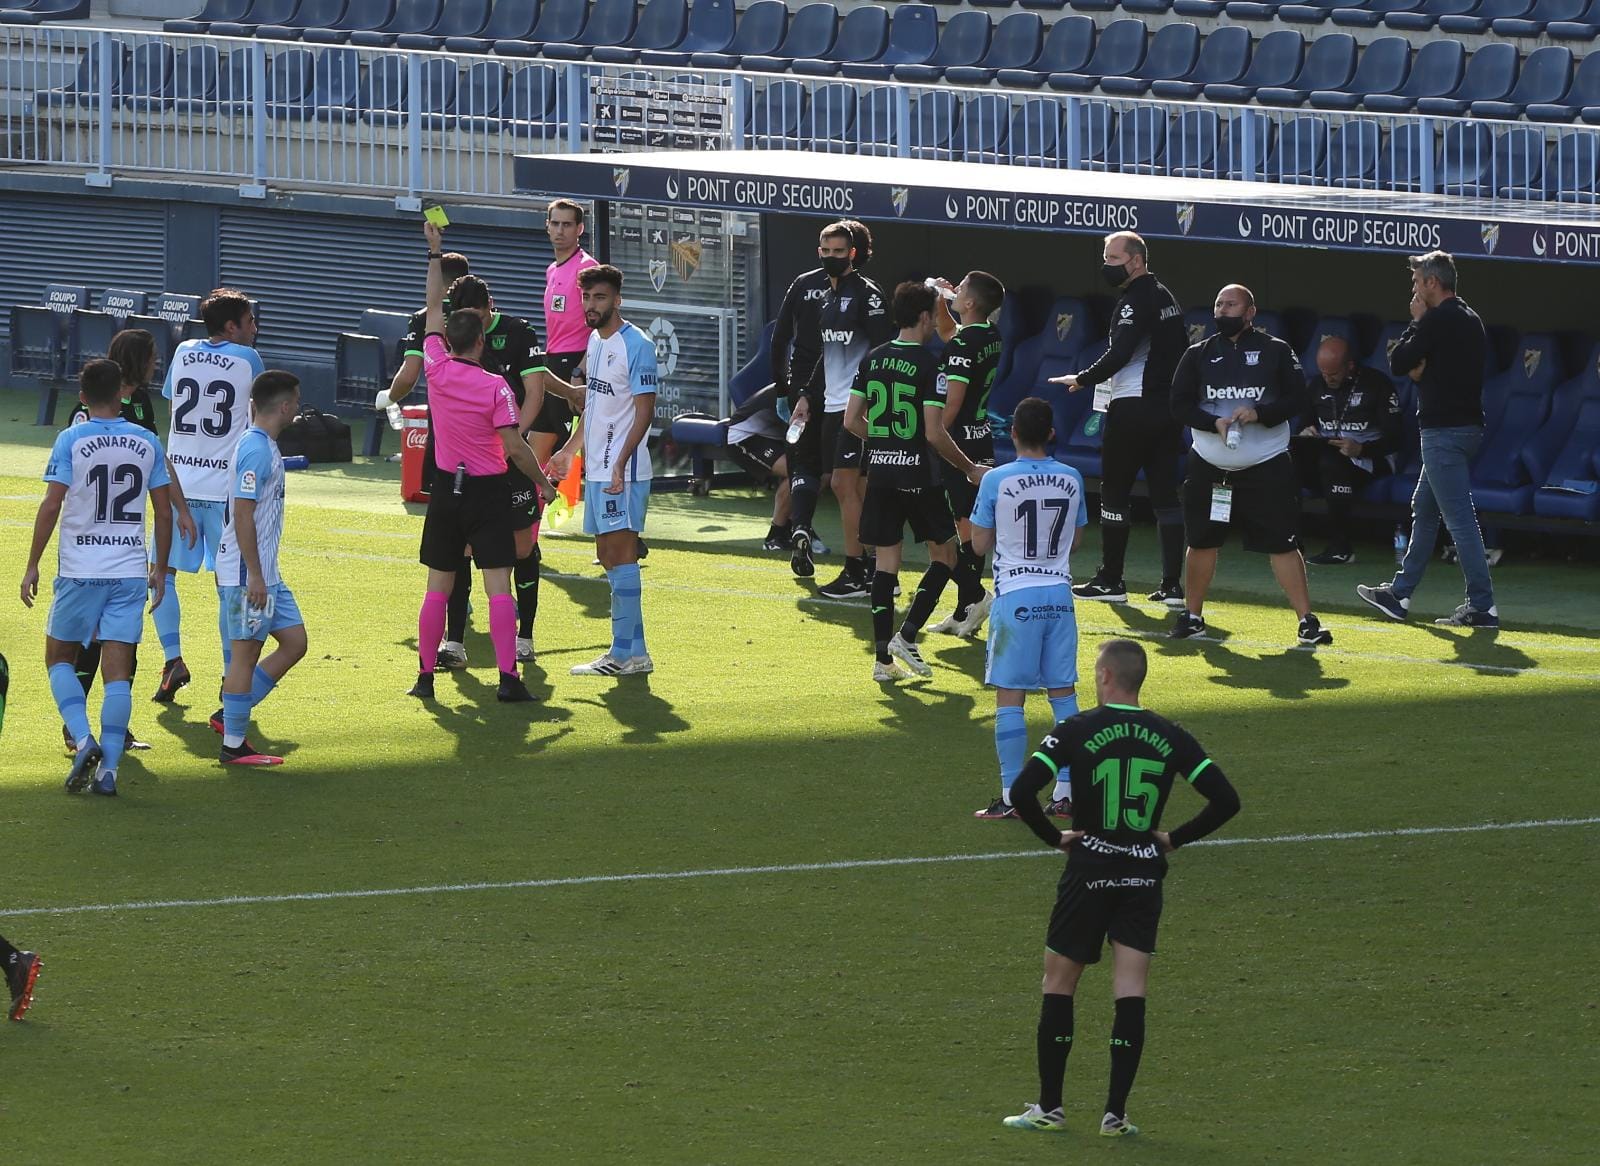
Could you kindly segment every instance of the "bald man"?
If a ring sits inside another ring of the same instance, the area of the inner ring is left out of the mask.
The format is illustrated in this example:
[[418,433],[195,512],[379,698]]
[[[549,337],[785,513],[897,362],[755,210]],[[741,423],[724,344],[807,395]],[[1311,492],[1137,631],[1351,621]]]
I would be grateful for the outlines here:
[[1193,445],[1182,493],[1187,545],[1185,609],[1168,634],[1174,639],[1206,638],[1203,604],[1215,573],[1218,553],[1232,527],[1240,530],[1245,549],[1267,554],[1274,574],[1299,619],[1296,642],[1303,647],[1333,642],[1311,610],[1305,564],[1298,544],[1299,485],[1289,451],[1291,424],[1306,408],[1306,387],[1303,369],[1289,344],[1254,327],[1256,304],[1250,289],[1233,283],[1220,290],[1214,304],[1215,331],[1186,350],[1177,367],[1171,390],[1174,416],[1192,429]]

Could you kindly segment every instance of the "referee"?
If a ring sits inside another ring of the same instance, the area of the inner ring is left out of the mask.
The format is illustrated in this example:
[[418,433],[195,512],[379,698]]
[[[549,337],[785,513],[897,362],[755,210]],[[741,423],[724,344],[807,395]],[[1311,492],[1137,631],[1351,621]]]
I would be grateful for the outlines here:
[[489,597],[490,631],[500,676],[497,698],[504,703],[534,700],[516,673],[516,605],[511,596],[511,571],[517,552],[508,461],[549,497],[555,493],[520,431],[516,399],[505,379],[483,368],[484,322],[478,310],[458,308],[445,318],[439,227],[424,223],[428,260],[425,360],[430,389],[430,419],[435,438],[432,465],[434,481],[424,525],[420,557],[428,572],[427,589],[419,616],[419,676],[409,695],[431,700],[434,694],[434,671],[449,598],[459,566],[470,545]]
[[1148,596],[1150,601],[1181,608],[1184,594],[1180,581],[1184,556],[1184,528],[1178,493],[1178,464],[1181,453],[1181,427],[1172,416],[1169,401],[1173,373],[1188,344],[1182,309],[1170,291],[1148,270],[1148,246],[1136,232],[1117,232],[1104,238],[1102,276],[1119,294],[1114,310],[1107,351],[1094,364],[1078,373],[1050,379],[1071,391],[1094,390],[1093,410],[1104,413],[1100,510],[1102,561],[1095,576],[1072,589],[1079,598],[1119,602],[1127,601],[1124,567],[1131,515],[1131,491],[1140,471],[1144,471],[1160,536],[1162,564],[1162,585]]
[[1305,378],[1298,357],[1286,342],[1252,326],[1257,311],[1252,293],[1241,285],[1227,285],[1218,293],[1214,306],[1216,331],[1184,352],[1173,378],[1171,404],[1174,416],[1192,428],[1193,445],[1183,488],[1183,507],[1188,548],[1186,610],[1180,613],[1169,634],[1174,640],[1207,636],[1202,608],[1215,573],[1218,553],[1231,526],[1240,529],[1245,549],[1268,554],[1274,575],[1299,619],[1297,642],[1304,647],[1332,643],[1332,636],[1311,611],[1305,563],[1298,544],[1299,482],[1289,451],[1291,423],[1303,413],[1307,395]]
[[[1138,705],[1149,662],[1143,647],[1130,639],[1108,639],[1094,664],[1099,707],[1056,724],[1014,782],[1009,796],[1019,815],[1045,844],[1068,854],[1046,938],[1042,1004],[1036,1036],[1040,1097],[1022,1113],[1003,1119],[1008,1128],[1049,1132],[1066,1130],[1061,1091],[1074,1036],[1074,993],[1086,965],[1099,961],[1106,938],[1112,947],[1114,1010],[1110,1039],[1110,1077],[1099,1134],[1115,1138],[1140,1132],[1127,1118],[1126,1103],[1138,1069],[1145,1038],[1146,985],[1161,915],[1168,853],[1209,835],[1239,813],[1238,793],[1196,740],[1185,729]],[[1207,805],[1193,818],[1169,833],[1158,828],[1172,788],[1180,777],[1206,799]],[[1040,791],[1069,772],[1073,775],[1072,828],[1064,833],[1052,825],[1037,801]]]

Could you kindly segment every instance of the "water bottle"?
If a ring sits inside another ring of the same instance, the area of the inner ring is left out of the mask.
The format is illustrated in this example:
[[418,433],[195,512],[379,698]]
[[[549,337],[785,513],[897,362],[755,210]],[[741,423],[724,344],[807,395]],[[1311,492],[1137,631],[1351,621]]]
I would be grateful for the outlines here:
[[797,418],[792,420],[786,432],[786,442],[792,445],[798,443],[805,430],[807,422],[806,418]]
[[1242,435],[1242,428],[1239,423],[1235,422],[1229,425],[1226,431],[1225,443],[1229,450],[1237,449],[1240,443]]
[[955,298],[955,293],[952,289],[941,286],[937,277],[928,277],[924,282],[927,287],[933,290],[942,298],[947,302],[952,302]]
[[1408,547],[1408,537],[1402,524],[1396,524],[1393,543],[1396,565],[1403,564]]
[[391,402],[385,410],[390,428],[397,431],[403,429],[404,419],[402,408],[399,404]]

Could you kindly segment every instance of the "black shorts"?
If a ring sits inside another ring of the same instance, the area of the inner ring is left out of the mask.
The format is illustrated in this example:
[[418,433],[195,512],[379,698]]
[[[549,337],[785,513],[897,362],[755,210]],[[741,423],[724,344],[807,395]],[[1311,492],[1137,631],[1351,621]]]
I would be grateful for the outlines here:
[[[506,477],[510,492],[510,528],[514,532],[530,529],[538,521],[542,511],[542,503],[534,482],[514,466],[508,466]],[[450,484],[446,482],[447,490]]]
[[426,510],[419,559],[427,568],[443,571],[457,571],[469,545],[474,562],[481,569],[509,568],[516,562],[510,483],[507,475],[464,479],[460,496],[453,492],[453,476],[435,469],[434,487]]
[[746,456],[770,471],[786,453],[786,444],[782,439],[758,435],[754,435],[736,443],[734,447]]
[[1163,901],[1161,876],[1130,874],[1124,871],[1080,872],[1069,868],[1060,879],[1057,900],[1051,914],[1046,940],[1048,950],[1084,965],[1100,961],[1103,943],[1107,939],[1134,950],[1154,954]]
[[[1241,531],[1245,550],[1268,554],[1284,553],[1298,549],[1299,484],[1293,462],[1287,452],[1247,469],[1226,471],[1214,466],[1192,451],[1182,492],[1186,545],[1196,549],[1214,549],[1223,546],[1230,528]],[[1229,485],[1233,491],[1230,522],[1211,522],[1212,490],[1219,485]]]
[[[970,518],[977,496],[978,488],[955,467],[941,460],[939,464],[940,480],[954,517],[958,519]],[[969,444],[962,442],[957,442],[963,453],[976,464],[994,466],[993,444],[986,442]]]
[[862,543],[877,547],[899,545],[903,540],[905,526],[910,525],[914,540],[942,544],[956,536],[955,524],[944,490],[934,486],[905,489],[887,485],[875,484],[869,479],[863,505],[859,534]]
[[[531,431],[556,434],[564,440],[570,435],[574,416],[573,410],[567,401],[547,389],[541,408],[531,427]],[[570,353],[546,353],[545,360],[547,370],[561,379],[570,383],[573,370],[583,361],[586,352]]]
[[820,438],[820,452],[825,466],[835,470],[859,470],[863,468],[864,450],[864,441],[844,428],[844,411],[824,413]]

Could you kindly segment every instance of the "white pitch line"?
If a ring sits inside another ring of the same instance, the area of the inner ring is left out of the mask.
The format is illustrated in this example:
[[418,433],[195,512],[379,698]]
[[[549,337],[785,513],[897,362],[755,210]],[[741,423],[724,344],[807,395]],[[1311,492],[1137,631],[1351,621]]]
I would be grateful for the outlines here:
[[[544,889],[605,884],[674,881],[724,877],[851,870],[1044,857],[1058,852],[1042,848],[1035,850],[853,860],[566,877],[334,891],[230,896],[205,899],[154,900],[0,910],[0,918],[313,902],[526,889]],[[1434,836],[1600,824],[1600,816],[1577,818],[1532,820],[1498,823],[1201,840],[1194,847],[1266,845]]]

